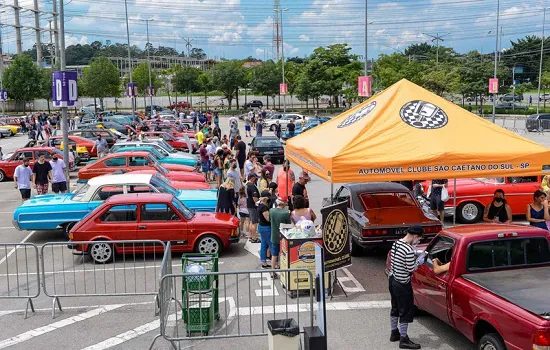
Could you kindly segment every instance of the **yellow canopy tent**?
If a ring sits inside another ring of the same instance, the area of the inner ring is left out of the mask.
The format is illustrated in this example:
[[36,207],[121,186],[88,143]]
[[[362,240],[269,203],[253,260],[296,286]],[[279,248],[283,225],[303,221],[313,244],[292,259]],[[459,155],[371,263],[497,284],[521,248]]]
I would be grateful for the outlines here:
[[518,176],[537,175],[550,172],[550,149],[493,124],[434,94],[406,80],[402,80],[352,109],[313,129],[289,140],[286,147],[287,157],[300,166],[332,183],[357,182],[392,181],[445,178]]

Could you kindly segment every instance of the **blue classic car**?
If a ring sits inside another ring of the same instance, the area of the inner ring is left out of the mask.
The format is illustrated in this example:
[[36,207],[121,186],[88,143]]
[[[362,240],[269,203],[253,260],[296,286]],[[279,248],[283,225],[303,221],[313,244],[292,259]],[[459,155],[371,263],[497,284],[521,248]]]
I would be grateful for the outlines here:
[[[309,120],[303,124],[302,123],[298,123],[297,122],[295,131],[294,136],[296,136],[321,124],[331,119],[327,117],[316,117]],[[291,136],[287,130],[283,135],[282,133],[282,139],[285,141],[292,137]]]
[[183,154],[175,156],[169,155],[164,154],[166,153],[161,152],[151,145],[143,144],[139,146],[135,145],[130,145],[126,148],[124,143],[118,143],[111,149],[112,153],[124,152],[133,151],[145,151],[151,153],[158,159],[160,163],[167,164],[185,165],[194,167],[197,163],[198,159],[196,156],[189,154]]
[[178,190],[167,185],[170,181],[160,174],[125,174],[100,176],[89,180],[85,185],[73,193],[38,195],[20,205],[14,212],[13,221],[14,226],[20,230],[53,230],[62,228],[67,235],[76,222],[80,220],[110,197],[117,194],[138,193],[170,193],[179,199],[194,211],[205,212],[214,212],[217,202],[217,190]]

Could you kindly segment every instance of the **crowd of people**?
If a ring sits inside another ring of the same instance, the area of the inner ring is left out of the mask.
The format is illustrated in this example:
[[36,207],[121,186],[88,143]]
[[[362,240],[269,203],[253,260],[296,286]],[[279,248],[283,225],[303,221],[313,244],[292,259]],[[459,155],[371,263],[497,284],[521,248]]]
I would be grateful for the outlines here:
[[29,166],[30,158],[23,159],[23,163],[17,166],[14,173],[14,177],[15,188],[19,190],[23,202],[31,198],[31,189],[34,188],[39,195],[48,193],[50,186],[52,191],[57,194],[67,192],[67,179],[65,173],[66,165],[61,159],[60,161],[55,153],[52,157],[50,161],[46,161],[46,153],[41,153],[31,169]]

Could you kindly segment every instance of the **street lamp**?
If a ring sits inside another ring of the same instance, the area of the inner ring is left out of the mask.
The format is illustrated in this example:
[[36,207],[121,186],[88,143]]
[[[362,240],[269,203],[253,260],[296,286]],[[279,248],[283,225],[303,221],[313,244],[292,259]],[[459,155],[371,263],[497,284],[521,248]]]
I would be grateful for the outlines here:
[[[3,58],[4,54],[3,54],[2,33],[3,26],[2,24],[1,17],[0,19],[0,90],[3,90],[3,76],[4,62]],[[4,118],[5,114],[5,100],[3,95],[2,97],[2,115]],[[2,10],[4,11],[0,11],[0,15],[6,12],[6,11]]]
[[[498,59],[498,55],[499,33],[499,18],[500,4],[500,0],[497,0],[496,22],[496,32],[495,39],[496,37],[495,46],[494,68],[494,76],[495,80],[497,77]],[[496,119],[495,113],[496,111],[496,93],[494,93],[493,96],[493,103],[492,118],[492,122],[495,123]]]
[[485,35],[482,41],[481,45],[481,49],[480,53],[481,57],[481,63],[483,63],[483,48],[484,42],[487,37],[492,31],[493,30],[489,30]]
[[[69,162],[69,153],[68,122],[68,114],[67,107],[62,105],[61,109],[62,115],[62,127],[63,143],[65,146],[63,150],[63,158],[66,166],[65,173],[67,180],[69,180],[69,171],[70,167]],[[60,69],[63,73],[66,69],[65,44],[64,9],[64,0],[60,0],[59,7],[59,37],[60,53],[59,57],[60,61]],[[67,181],[67,191],[70,192],[70,181]]]
[[[131,85],[133,83],[132,70],[131,52],[130,43],[129,25],[128,12],[127,0],[124,0],[125,8],[125,16],[126,24],[128,52],[129,68],[129,81]],[[135,103],[135,99],[133,91],[131,96],[132,102],[132,114],[134,118],[135,116],[136,108]]]
[[147,53],[148,69],[149,79],[150,99],[150,103],[151,113],[152,111],[153,102],[152,98],[153,94],[152,79],[151,69],[150,52],[149,30],[149,23],[150,21],[154,21],[154,17],[150,19],[146,19],[147,42]]
[[540,107],[541,89],[542,70],[543,64],[543,55],[545,36],[545,22],[546,6],[543,10],[543,21],[542,32],[541,49],[539,67],[538,88],[537,109],[537,115],[539,112]]
[[[284,85],[285,83],[285,65],[284,50],[284,46],[283,25],[283,12],[285,12],[289,10],[288,8],[279,8],[275,11],[279,12],[281,21],[281,41],[282,43],[281,48],[282,68],[282,81]],[[283,112],[286,113],[286,92],[283,96]]]

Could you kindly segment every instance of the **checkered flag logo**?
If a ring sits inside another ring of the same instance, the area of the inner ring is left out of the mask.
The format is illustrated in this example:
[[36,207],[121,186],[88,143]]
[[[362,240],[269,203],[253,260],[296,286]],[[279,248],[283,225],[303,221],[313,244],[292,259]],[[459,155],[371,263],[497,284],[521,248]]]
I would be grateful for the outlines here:
[[323,226],[323,242],[326,250],[330,253],[334,255],[338,254],[345,248],[348,241],[348,227],[346,218],[343,212],[339,210],[335,210],[330,213],[325,222]]
[[373,110],[376,106],[376,101],[374,101],[361,108],[354,113],[349,116],[342,122],[336,127],[340,128],[343,128],[348,126],[357,122],[363,118]]
[[415,100],[407,103],[401,108],[400,113],[401,119],[410,126],[421,129],[438,129],[444,127],[448,122],[448,117],[442,109],[431,103],[425,101]]

